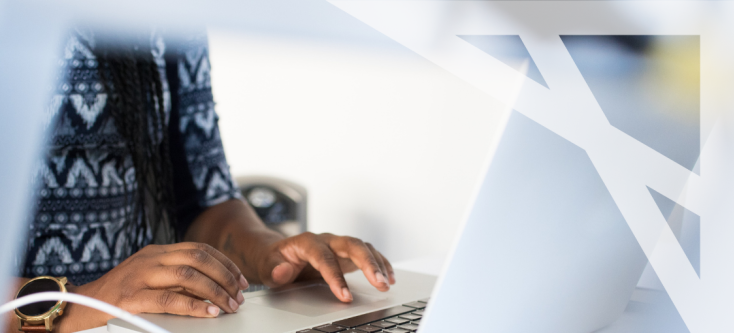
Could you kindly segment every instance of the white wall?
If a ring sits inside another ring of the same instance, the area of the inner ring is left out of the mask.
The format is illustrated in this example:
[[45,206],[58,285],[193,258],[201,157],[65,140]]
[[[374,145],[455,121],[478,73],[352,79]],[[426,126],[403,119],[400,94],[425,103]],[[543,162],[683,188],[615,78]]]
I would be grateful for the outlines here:
[[213,86],[226,153],[234,175],[269,175],[288,179],[306,186],[309,191],[309,222],[311,231],[353,235],[371,242],[394,261],[448,251],[478,179],[503,105],[442,69],[406,49],[373,47],[364,45],[260,35],[233,34],[224,30],[212,30],[210,40]]

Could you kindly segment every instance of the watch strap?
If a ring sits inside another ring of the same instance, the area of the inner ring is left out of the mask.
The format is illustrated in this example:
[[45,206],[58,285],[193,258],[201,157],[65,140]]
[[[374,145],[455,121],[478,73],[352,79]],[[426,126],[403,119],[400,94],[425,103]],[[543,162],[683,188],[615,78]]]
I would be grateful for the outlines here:
[[22,325],[20,329],[20,331],[22,331],[28,333],[47,332],[45,325]]

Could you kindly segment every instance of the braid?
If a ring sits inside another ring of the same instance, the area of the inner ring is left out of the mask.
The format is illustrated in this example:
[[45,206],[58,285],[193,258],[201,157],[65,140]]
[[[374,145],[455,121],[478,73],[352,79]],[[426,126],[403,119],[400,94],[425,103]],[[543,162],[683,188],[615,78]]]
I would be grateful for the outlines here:
[[[110,113],[115,122],[118,132],[126,140],[126,147],[130,154],[135,172],[135,180],[137,187],[136,195],[132,198],[133,210],[126,220],[127,224],[141,216],[149,221],[143,224],[144,228],[149,228],[155,241],[160,221],[167,221],[171,226],[175,225],[172,165],[170,159],[168,131],[163,100],[163,88],[159,70],[151,52],[149,38],[135,38],[132,43],[126,42],[124,47],[110,43],[104,46],[100,45],[96,50],[101,76],[107,90],[110,103]],[[124,187],[128,187],[126,177],[123,177]],[[152,208],[145,204],[152,199]],[[128,205],[130,199],[126,196],[125,200]]]
[[161,201],[169,203],[170,206],[167,212],[171,221],[176,221],[175,210],[172,209],[175,205],[173,182],[173,168],[170,156],[170,140],[167,125],[167,121],[166,117],[162,82],[157,64],[153,61],[148,64],[151,68],[154,95],[155,99],[155,104],[157,111],[157,118],[159,121],[161,129],[160,132],[162,135],[159,146],[160,148],[161,163],[158,165],[162,168],[161,177],[158,177],[161,184]]

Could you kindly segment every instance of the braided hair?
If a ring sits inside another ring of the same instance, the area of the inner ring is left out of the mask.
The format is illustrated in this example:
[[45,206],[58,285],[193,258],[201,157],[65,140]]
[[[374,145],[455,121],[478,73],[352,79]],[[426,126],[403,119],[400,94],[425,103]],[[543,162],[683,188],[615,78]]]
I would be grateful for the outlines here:
[[[117,38],[99,38],[94,53],[98,60],[100,76],[108,93],[108,102],[110,113],[118,132],[124,139],[135,170],[136,194],[131,198],[126,195],[126,201],[132,200],[133,214],[127,214],[126,225],[141,216],[148,221],[142,225],[150,230],[155,242],[162,222],[169,225],[163,225],[163,231],[175,224],[173,184],[173,175],[169,149],[168,127],[164,105],[162,81],[158,66],[152,54],[150,33],[121,39]],[[170,235],[164,235],[164,242],[173,241]]]

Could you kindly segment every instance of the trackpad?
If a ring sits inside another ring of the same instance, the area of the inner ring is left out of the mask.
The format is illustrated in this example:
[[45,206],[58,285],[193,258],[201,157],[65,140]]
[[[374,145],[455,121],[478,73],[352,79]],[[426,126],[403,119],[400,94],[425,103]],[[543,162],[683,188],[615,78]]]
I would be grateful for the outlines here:
[[373,303],[387,299],[385,297],[363,294],[352,291],[354,299],[352,303],[343,303],[336,298],[332,293],[328,285],[320,283],[282,291],[259,297],[248,298],[246,302],[311,317],[319,316],[354,307]]

